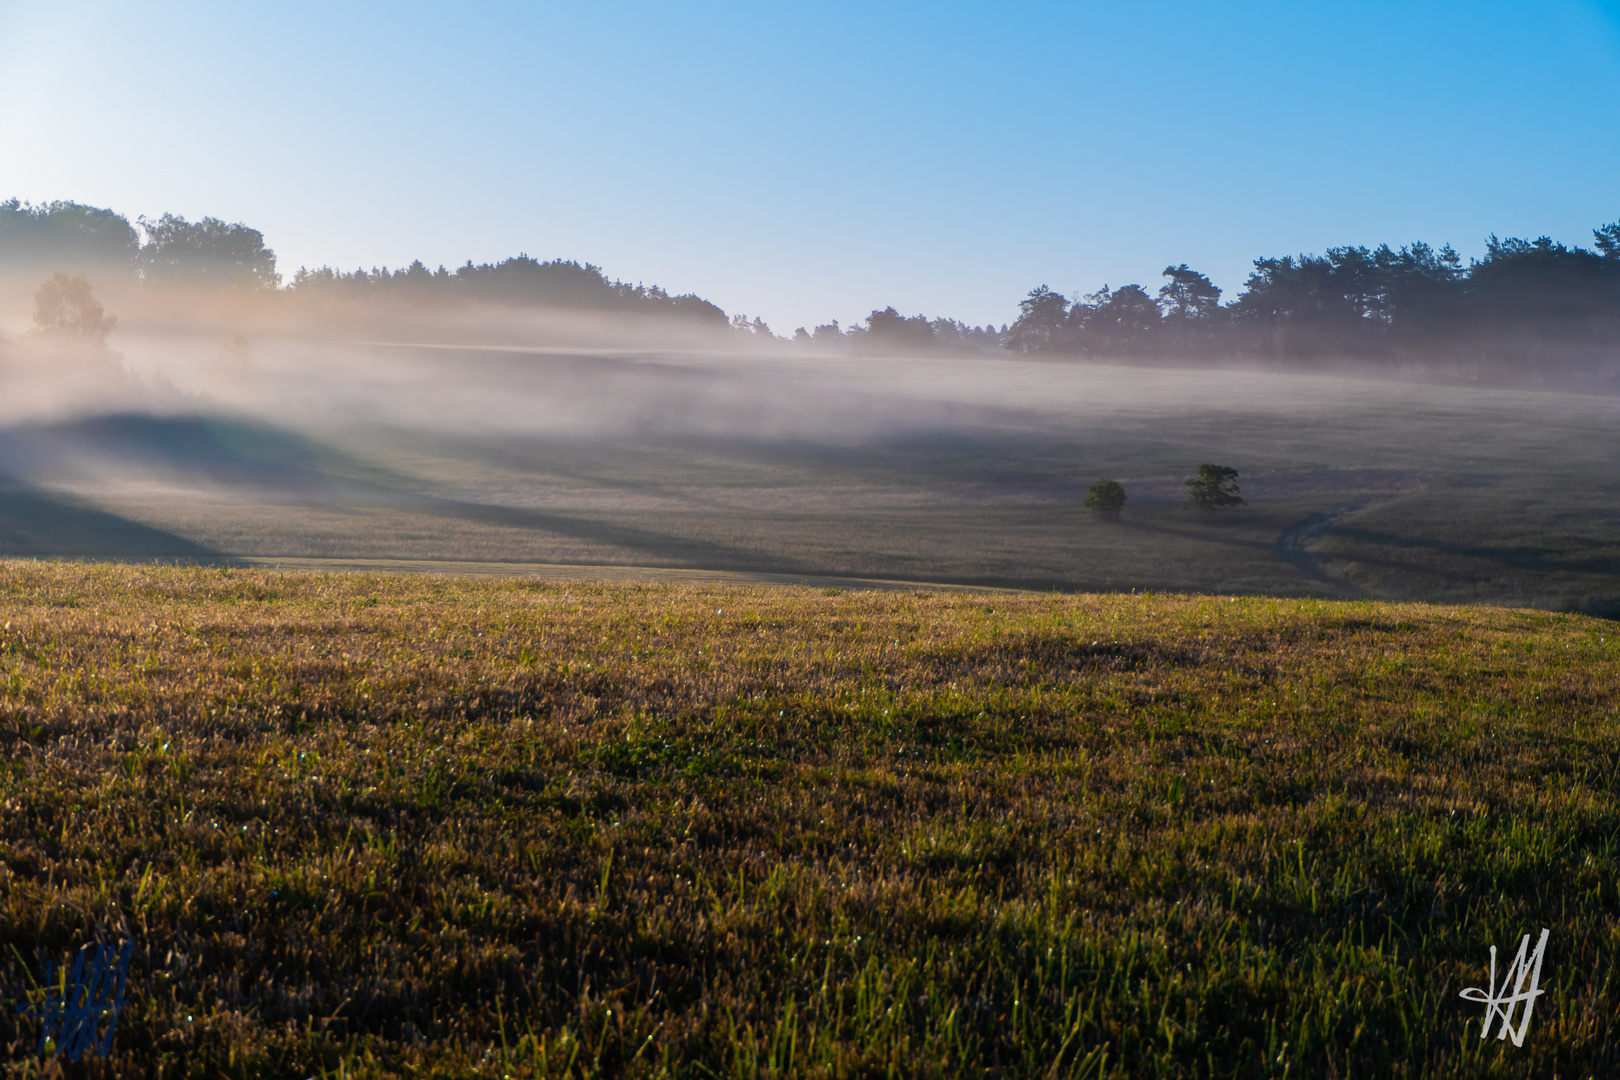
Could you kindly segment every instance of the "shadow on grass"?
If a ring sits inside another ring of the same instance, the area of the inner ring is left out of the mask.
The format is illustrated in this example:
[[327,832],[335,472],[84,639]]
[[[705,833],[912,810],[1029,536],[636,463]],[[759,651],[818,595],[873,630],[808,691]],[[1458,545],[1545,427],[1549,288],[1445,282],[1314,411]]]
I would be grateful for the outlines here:
[[[1561,572],[1613,576],[1620,587],[1620,559],[1609,557],[1572,557],[1572,553],[1557,548],[1533,546],[1483,546],[1462,544],[1434,539],[1417,539],[1352,527],[1331,527],[1321,535],[1339,537],[1363,544],[1381,547],[1430,551],[1454,557],[1484,560],[1509,568],[1533,572]],[[1378,562],[1358,557],[1357,561]],[[1390,565],[1407,565],[1393,560]]]
[[[975,587],[1045,591],[1092,591],[1096,588],[1067,578],[985,574],[913,573],[891,566],[866,571],[833,564],[790,558],[681,534],[551,512],[447,499],[434,499],[395,504],[399,508],[448,520],[469,521],[561,536],[611,546],[634,553],[650,567],[661,568],[777,574],[856,581],[910,582],[920,585],[948,584]],[[611,567],[625,564],[620,561],[570,559],[570,565]]]
[[1186,525],[1180,527],[1152,524],[1137,519],[1121,518],[1117,523],[1121,528],[1145,532],[1150,532],[1172,537],[1224,546],[1245,548],[1257,551],[1276,552],[1278,543],[1228,533],[1224,530],[1257,527],[1268,530],[1273,523],[1251,519],[1241,520],[1195,516],[1196,512],[1189,512]]
[[[1613,560],[1597,559],[1563,562],[1548,557],[1558,553],[1556,549],[1526,547],[1491,548],[1389,537],[1366,530],[1330,530],[1326,535],[1347,536],[1364,546],[1324,554],[1327,561],[1371,568],[1422,582],[1426,588],[1401,588],[1398,593],[1433,602],[1459,602],[1435,592],[1435,588],[1499,585],[1504,580],[1520,582],[1523,591],[1500,593],[1485,603],[1540,607],[1620,621],[1620,576]],[[1433,563],[1381,554],[1377,547],[1382,541],[1393,548],[1432,553]],[[1557,588],[1557,577],[1561,572],[1568,587]]]
[[360,490],[386,490],[400,479],[306,437],[265,424],[230,417],[209,415],[163,416],[128,411],[50,423],[26,424],[0,431],[0,459],[12,473],[24,476],[49,476],[58,464],[79,462],[93,468],[98,461],[140,467],[240,490],[273,491],[305,496],[331,497],[341,488]]
[[0,557],[83,557],[208,559],[218,557],[220,553],[173,534],[95,509],[76,505],[68,497],[43,492],[0,475]]
[[447,499],[426,499],[406,505],[413,511],[437,517],[476,522],[591,541],[631,550],[662,563],[709,570],[741,570],[793,573],[827,572],[796,560],[764,555],[731,545],[650,529],[603,522],[581,517],[522,508]]

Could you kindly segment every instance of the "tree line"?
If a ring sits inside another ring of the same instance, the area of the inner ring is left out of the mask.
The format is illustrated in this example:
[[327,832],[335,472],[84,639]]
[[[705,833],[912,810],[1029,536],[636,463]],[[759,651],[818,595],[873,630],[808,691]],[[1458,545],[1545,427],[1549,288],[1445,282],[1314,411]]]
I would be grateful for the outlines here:
[[1489,238],[1483,258],[1464,263],[1454,248],[1415,243],[1398,248],[1335,247],[1322,254],[1257,259],[1242,291],[1232,303],[1221,304],[1221,289],[1185,264],[1166,268],[1156,295],[1135,284],[1070,299],[1042,285],[1021,300],[1019,317],[1002,340],[1013,351],[1130,359],[1154,357],[1211,359],[1263,357],[1306,365],[1349,360],[1372,364],[1462,368],[1483,376],[1574,373],[1620,359],[1620,221],[1595,230],[1593,248],[1568,247],[1545,237],[1536,240]]
[[498,262],[430,270],[419,260],[402,269],[299,269],[285,285],[276,269],[276,257],[259,230],[207,216],[194,223],[173,214],[131,221],[116,212],[63,201],[34,205],[13,198],[0,204],[0,268],[14,274],[114,276],[150,287],[197,287],[227,291],[275,293],[306,299],[361,302],[394,301],[415,305],[473,300],[510,306],[667,315],[723,329],[732,325],[721,308],[695,295],[672,296],[659,287],[609,280],[597,266],[565,260],[542,262],[523,254]]
[[1488,238],[1484,257],[1465,262],[1451,246],[1342,246],[1311,254],[1256,259],[1241,293],[1228,304],[1208,277],[1184,264],[1167,267],[1155,293],[1136,283],[1069,298],[1042,284],[1020,301],[1018,318],[1009,326],[971,326],[950,318],[901,315],[894,307],[873,310],[860,325],[845,327],[834,321],[779,338],[762,319],[733,315],[701,297],[611,279],[591,263],[515,256],[499,262],[430,269],[419,260],[402,269],[300,269],[284,284],[261,231],[208,216],[195,223],[171,214],[131,221],[116,212],[66,201],[33,205],[14,199],[0,203],[0,270],[40,274],[117,274],[142,285],[173,285],[269,293],[318,301],[392,301],[413,305],[475,301],[512,306],[672,316],[780,349],[789,341],[808,348],[853,352],[1019,352],[1126,360],[1213,361],[1261,358],[1306,366],[1352,363],[1467,372],[1479,377],[1543,377],[1587,373],[1613,363],[1620,348],[1620,221],[1596,229],[1591,249],[1538,240]]
[[1000,350],[1005,326],[999,331],[992,325],[977,327],[947,317],[902,316],[893,306],[880,310],[873,310],[861,325],[842,327],[836,320],[816,327],[812,333],[801,327],[795,330],[792,340],[797,345],[857,353],[992,352]]
[[316,270],[299,269],[287,289],[293,295],[360,301],[391,300],[413,303],[449,303],[470,300],[516,307],[560,308],[579,311],[670,316],[718,330],[732,326],[723,309],[693,294],[671,295],[660,287],[609,280],[598,266],[566,260],[538,261],[524,254],[495,263],[468,263],[451,272],[442,266],[430,271],[419,259],[402,270],[377,269],[342,272],[325,266]]
[[1005,328],[970,326],[949,318],[902,317],[893,307],[873,311],[862,325],[843,327],[835,320],[809,331],[801,327],[790,337],[776,335],[762,319],[728,314],[714,303],[693,294],[672,295],[660,287],[610,280],[597,265],[568,260],[540,261],[523,254],[498,262],[429,269],[420,259],[401,269],[300,268],[285,284],[276,267],[276,257],[259,230],[207,216],[195,223],[171,214],[131,221],[116,212],[65,201],[32,205],[14,198],[0,204],[0,270],[49,277],[58,273],[73,277],[114,275],[141,285],[199,287],[230,291],[265,292],[318,302],[355,303],[397,302],[415,306],[475,301],[512,307],[669,316],[776,348],[790,342],[846,352],[999,351]]

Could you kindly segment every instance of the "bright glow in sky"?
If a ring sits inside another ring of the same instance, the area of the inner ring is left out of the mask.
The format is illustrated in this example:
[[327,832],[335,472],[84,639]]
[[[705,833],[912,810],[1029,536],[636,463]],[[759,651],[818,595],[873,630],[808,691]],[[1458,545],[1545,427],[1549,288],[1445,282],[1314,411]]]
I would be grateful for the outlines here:
[[1136,281],[1155,291],[1166,264],[1188,262],[1235,295],[1254,258],[1360,243],[1449,242],[1473,256],[1490,232],[1590,245],[1590,229],[1620,217],[1620,3],[1589,0],[1187,4],[826,2],[813,5],[525,2],[216,4],[192,0],[0,0],[0,198],[73,199],[127,214],[213,216],[262,229],[287,277],[301,265],[368,266],[496,260],[515,253],[593,261],[611,276],[699,293],[732,313],[763,315],[778,333],[885,306],[979,323],[1011,321],[1019,298],[1041,282],[1072,295]]

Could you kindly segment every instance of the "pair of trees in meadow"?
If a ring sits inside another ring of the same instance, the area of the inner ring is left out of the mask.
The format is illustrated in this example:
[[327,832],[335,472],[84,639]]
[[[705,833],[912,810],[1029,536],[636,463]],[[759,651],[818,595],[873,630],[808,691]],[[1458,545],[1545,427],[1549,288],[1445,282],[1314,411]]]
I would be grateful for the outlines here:
[[[1201,464],[1194,477],[1184,482],[1190,493],[1183,508],[1210,511],[1245,504],[1240,488],[1236,482],[1239,474],[1234,468],[1214,464]],[[1126,489],[1117,480],[1105,478],[1091,484],[1082,506],[1105,518],[1117,519],[1127,500]]]

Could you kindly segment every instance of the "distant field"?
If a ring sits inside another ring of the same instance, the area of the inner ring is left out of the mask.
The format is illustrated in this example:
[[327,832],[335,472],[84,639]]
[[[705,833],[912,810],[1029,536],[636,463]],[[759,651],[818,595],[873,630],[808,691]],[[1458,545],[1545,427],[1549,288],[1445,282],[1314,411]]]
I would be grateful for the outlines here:
[[[1123,367],[1007,359],[716,357],[368,347],[330,354],[309,348],[267,371],[251,395],[172,400],[172,410],[18,422],[1,431],[0,555],[217,559],[221,557],[590,565],[917,581],[1076,591],[1122,589],[1493,603],[1615,614],[1620,604],[1620,399],[1256,372]],[[1247,507],[1209,519],[1181,510],[1185,481],[1204,461],[1237,467]],[[1080,508],[1088,484],[1103,476],[1123,481],[1131,498],[1121,522],[1098,522]]]
[[[95,935],[137,943],[113,1057],[95,1075],[238,1076],[1602,1077],[1616,1075],[1620,935],[1620,649],[1611,623],[1571,614],[1297,598],[1000,594],[586,583],[0,561],[0,1034],[11,1074],[28,1073],[37,1029],[14,1010],[46,968]],[[1552,931],[1539,1000],[1524,1046],[1478,1038],[1484,1010],[1457,996],[1541,926]]]

